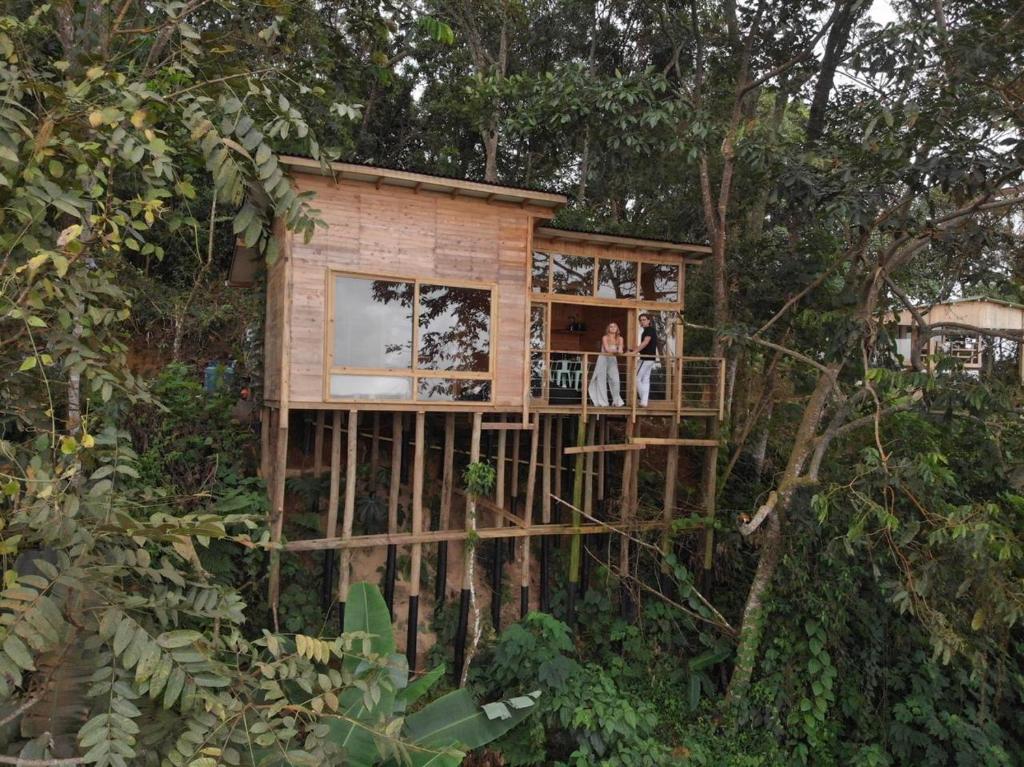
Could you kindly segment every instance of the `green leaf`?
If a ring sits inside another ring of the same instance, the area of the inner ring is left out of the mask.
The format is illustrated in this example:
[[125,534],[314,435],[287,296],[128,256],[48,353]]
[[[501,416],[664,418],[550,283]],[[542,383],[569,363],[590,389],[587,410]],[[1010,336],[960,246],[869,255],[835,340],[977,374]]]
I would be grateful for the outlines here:
[[13,662],[20,668],[27,671],[36,670],[31,655],[27,647],[21,639],[11,633],[4,641],[2,646],[4,651]]
[[172,649],[179,648],[191,645],[203,637],[200,632],[189,630],[177,630],[164,633],[158,637],[157,642],[160,646],[166,649]]
[[[490,719],[481,707],[476,704],[467,689],[460,689],[447,694],[406,718],[405,733],[414,743],[435,748],[453,746],[471,749],[480,747],[500,737],[528,716],[535,708],[511,708],[508,719]],[[540,691],[533,691],[527,696],[535,700],[540,697]]]
[[[395,650],[395,645],[390,615],[385,602],[377,586],[360,582],[352,585],[345,607],[344,633],[361,632],[371,635],[370,645],[372,653],[382,656],[391,655]],[[360,661],[357,657],[347,656],[343,665],[353,671]]]
[[37,363],[37,358],[33,356],[25,358],[19,368],[19,372],[23,372],[31,370],[36,367]]

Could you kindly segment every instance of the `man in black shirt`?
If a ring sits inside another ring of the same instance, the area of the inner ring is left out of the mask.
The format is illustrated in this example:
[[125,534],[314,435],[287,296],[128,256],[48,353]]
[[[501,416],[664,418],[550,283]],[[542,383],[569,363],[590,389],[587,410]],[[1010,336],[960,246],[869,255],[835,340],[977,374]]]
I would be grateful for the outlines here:
[[640,407],[647,407],[650,389],[650,378],[654,365],[657,353],[658,339],[656,330],[653,326],[650,315],[646,314],[639,315],[639,321],[642,328],[642,332],[638,348],[639,356],[637,364],[636,381],[636,387]]

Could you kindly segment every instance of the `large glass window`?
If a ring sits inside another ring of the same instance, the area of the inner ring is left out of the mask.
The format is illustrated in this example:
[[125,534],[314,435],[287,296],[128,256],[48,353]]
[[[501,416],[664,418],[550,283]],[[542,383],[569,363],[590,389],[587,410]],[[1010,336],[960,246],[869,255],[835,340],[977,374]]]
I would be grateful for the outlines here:
[[641,298],[646,301],[673,302],[679,302],[679,266],[674,264],[641,263],[640,274],[640,286]]
[[[330,397],[349,400],[414,400],[489,401],[491,397],[491,323],[493,294],[490,288],[460,287],[422,282],[335,274],[332,278],[334,293],[332,311],[333,335],[327,383]],[[471,374],[472,380],[452,376]]]
[[418,365],[419,369],[487,372],[489,368],[490,346],[491,290],[439,285],[421,284],[419,288],[419,308]]
[[534,251],[532,255],[532,288],[534,292],[547,292],[548,290],[550,263],[550,257],[548,253],[541,251]]
[[636,297],[636,286],[637,264],[629,261],[600,259],[599,278],[597,295],[601,297],[621,299],[632,299]]
[[491,397],[491,384],[490,380],[462,379],[420,378],[418,394],[420,400],[449,401],[489,401]]
[[412,367],[412,308],[414,285],[410,282],[391,281],[339,275],[334,278],[334,313],[333,366],[340,367],[382,369],[408,369]]
[[595,260],[590,257],[562,255],[555,255],[553,261],[553,292],[568,295],[588,296],[593,294],[593,287]]
[[387,400],[407,400],[412,398],[412,377],[361,375],[340,375],[336,374],[330,376],[330,396],[338,398],[378,401]]

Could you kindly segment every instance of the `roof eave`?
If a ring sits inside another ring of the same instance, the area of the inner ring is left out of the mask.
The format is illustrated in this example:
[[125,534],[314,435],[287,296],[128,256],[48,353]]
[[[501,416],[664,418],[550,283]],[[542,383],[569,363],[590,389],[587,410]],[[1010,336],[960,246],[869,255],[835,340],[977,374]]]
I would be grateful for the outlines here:
[[382,185],[402,187],[416,191],[423,191],[475,198],[490,202],[530,205],[554,211],[568,203],[568,199],[563,195],[465,180],[448,179],[431,175],[338,162],[328,163],[329,173],[320,162],[307,158],[283,155],[280,160],[282,164],[297,172],[326,176],[332,174],[338,178]]

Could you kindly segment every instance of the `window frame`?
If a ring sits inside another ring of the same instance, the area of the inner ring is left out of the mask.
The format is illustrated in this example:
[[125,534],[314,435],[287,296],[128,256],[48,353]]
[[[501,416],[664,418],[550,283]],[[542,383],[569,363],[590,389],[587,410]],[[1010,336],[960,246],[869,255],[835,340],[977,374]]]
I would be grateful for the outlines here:
[[[450,406],[471,407],[494,403],[496,372],[496,346],[498,322],[499,289],[497,283],[468,281],[434,277],[415,277],[377,272],[366,272],[329,268],[326,272],[326,330],[324,334],[323,385],[323,402],[379,403],[387,404],[404,403],[419,403]],[[335,277],[340,277],[408,283],[413,285],[411,364],[409,368],[386,369],[340,366],[334,364],[335,309]],[[432,285],[455,288],[486,290],[490,297],[490,310],[488,334],[488,367],[486,371],[437,370],[419,367],[420,309],[420,285]],[[375,400],[364,398],[346,398],[332,396],[330,382],[333,375],[352,375],[372,377],[398,377],[411,379],[412,398],[408,399]],[[490,384],[490,399],[469,401],[426,399],[419,398],[419,379],[444,379],[487,380]]]
[[[686,260],[669,257],[645,257],[639,254],[581,253],[534,246],[530,252],[530,269],[531,281],[527,292],[529,301],[556,302],[598,306],[612,306],[656,310],[674,309],[681,310],[685,302]],[[554,292],[554,261],[559,256],[590,258],[594,263],[591,291],[589,295],[578,295]],[[600,267],[602,261],[623,261],[635,264],[636,291],[637,296],[633,298],[610,298],[597,295],[600,285]],[[675,301],[659,301],[641,298],[641,272],[644,264],[675,267],[677,271],[677,295]],[[532,280],[532,259],[535,252],[545,253],[548,258],[547,285],[538,287]]]

